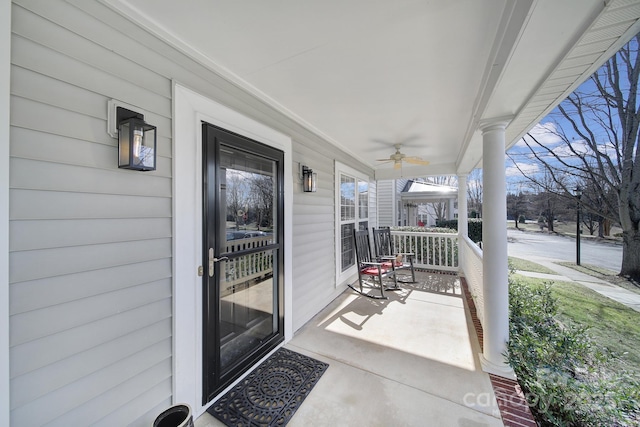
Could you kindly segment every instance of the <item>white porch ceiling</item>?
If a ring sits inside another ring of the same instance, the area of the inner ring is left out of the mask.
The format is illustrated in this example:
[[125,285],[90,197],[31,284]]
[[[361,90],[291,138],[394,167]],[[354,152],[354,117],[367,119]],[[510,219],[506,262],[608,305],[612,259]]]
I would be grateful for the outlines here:
[[430,166],[404,166],[401,172],[406,177],[470,172],[483,157],[479,123],[507,117],[507,144],[512,144],[585,79],[639,30],[640,0],[320,0],[242,0],[102,0],[181,49],[372,167],[379,179],[400,176],[390,163],[382,165],[375,159],[386,158],[394,152],[393,143],[403,143],[402,152],[429,160]]

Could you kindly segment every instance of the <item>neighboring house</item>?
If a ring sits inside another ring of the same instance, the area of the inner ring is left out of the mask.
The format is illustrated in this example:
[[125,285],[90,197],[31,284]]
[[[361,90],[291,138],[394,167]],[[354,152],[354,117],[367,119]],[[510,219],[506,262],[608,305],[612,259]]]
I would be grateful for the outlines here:
[[[388,180],[449,174],[459,176],[459,221],[466,221],[466,175],[481,163],[484,169],[484,264],[475,273],[492,292],[485,295],[483,360],[488,371],[507,372],[502,357],[508,335],[504,151],[639,30],[640,1],[632,0],[498,0],[437,2],[405,1],[310,2],[123,0],[0,0],[0,383],[0,425],[149,425],[157,414],[175,402],[189,402],[197,416],[228,385],[283,343],[355,280],[351,230],[385,224],[402,197]],[[157,168],[149,173],[119,169],[113,114],[117,105],[144,114],[144,120],[157,128]],[[253,282],[270,286],[271,304],[232,314],[235,302],[228,295],[247,278],[242,256],[261,268],[250,273]],[[402,147],[430,159],[430,166],[377,167],[376,159],[390,153],[378,141],[417,133],[425,139]],[[230,180],[241,175],[253,185],[236,205]],[[302,166],[309,166],[317,176],[317,193],[303,192]],[[256,197],[260,181],[268,184],[260,202]],[[459,274],[473,274],[463,262]]]
[[449,186],[414,180],[399,179],[397,180],[377,181],[379,210],[378,219],[379,226],[421,226],[435,227],[439,216],[449,220],[457,218],[457,210],[458,188]]

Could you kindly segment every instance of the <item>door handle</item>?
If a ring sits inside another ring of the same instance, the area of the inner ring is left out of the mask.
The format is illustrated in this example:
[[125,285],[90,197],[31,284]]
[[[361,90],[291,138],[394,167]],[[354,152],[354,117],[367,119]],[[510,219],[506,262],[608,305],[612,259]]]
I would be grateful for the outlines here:
[[228,257],[222,257],[218,258],[214,257],[213,248],[209,248],[209,256],[208,269],[209,277],[213,277],[214,275],[214,263],[215,263],[228,260]]

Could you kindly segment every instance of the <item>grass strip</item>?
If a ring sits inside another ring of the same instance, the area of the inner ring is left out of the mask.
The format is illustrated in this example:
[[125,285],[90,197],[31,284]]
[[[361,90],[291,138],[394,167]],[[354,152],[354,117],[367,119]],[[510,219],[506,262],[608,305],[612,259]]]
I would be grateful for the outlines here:
[[508,261],[510,269],[515,270],[525,271],[538,273],[549,274],[557,274],[556,272],[546,267],[534,262],[520,258],[512,257],[508,257]]
[[558,262],[556,264],[573,269],[605,281],[636,293],[640,294],[640,283],[627,277],[619,276],[616,272],[597,266],[587,264],[577,265],[571,262]]

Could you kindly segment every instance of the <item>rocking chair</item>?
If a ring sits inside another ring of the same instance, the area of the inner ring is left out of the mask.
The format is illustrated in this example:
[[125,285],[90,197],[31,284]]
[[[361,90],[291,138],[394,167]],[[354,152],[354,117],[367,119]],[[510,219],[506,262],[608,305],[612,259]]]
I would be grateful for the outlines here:
[[[373,257],[371,252],[369,234],[368,230],[354,230],[353,233],[354,242],[358,273],[359,290],[350,284],[348,286],[355,291],[364,296],[377,299],[388,299],[384,294],[384,290],[399,290],[396,280],[393,266],[384,266],[383,262],[379,262]],[[367,281],[371,282],[374,287],[378,284],[380,288],[380,296],[371,295],[363,291],[363,283]],[[393,277],[394,287],[388,288],[384,287],[383,279],[389,277]]]
[[376,230],[374,227],[373,231],[374,243],[376,251],[376,257],[383,262],[383,267],[388,268],[393,268],[396,272],[399,270],[410,270],[411,274],[411,281],[407,280],[400,280],[396,277],[396,281],[402,283],[416,283],[414,265],[414,260],[415,254],[411,253],[399,253],[394,251],[392,235],[389,227],[383,227]]

